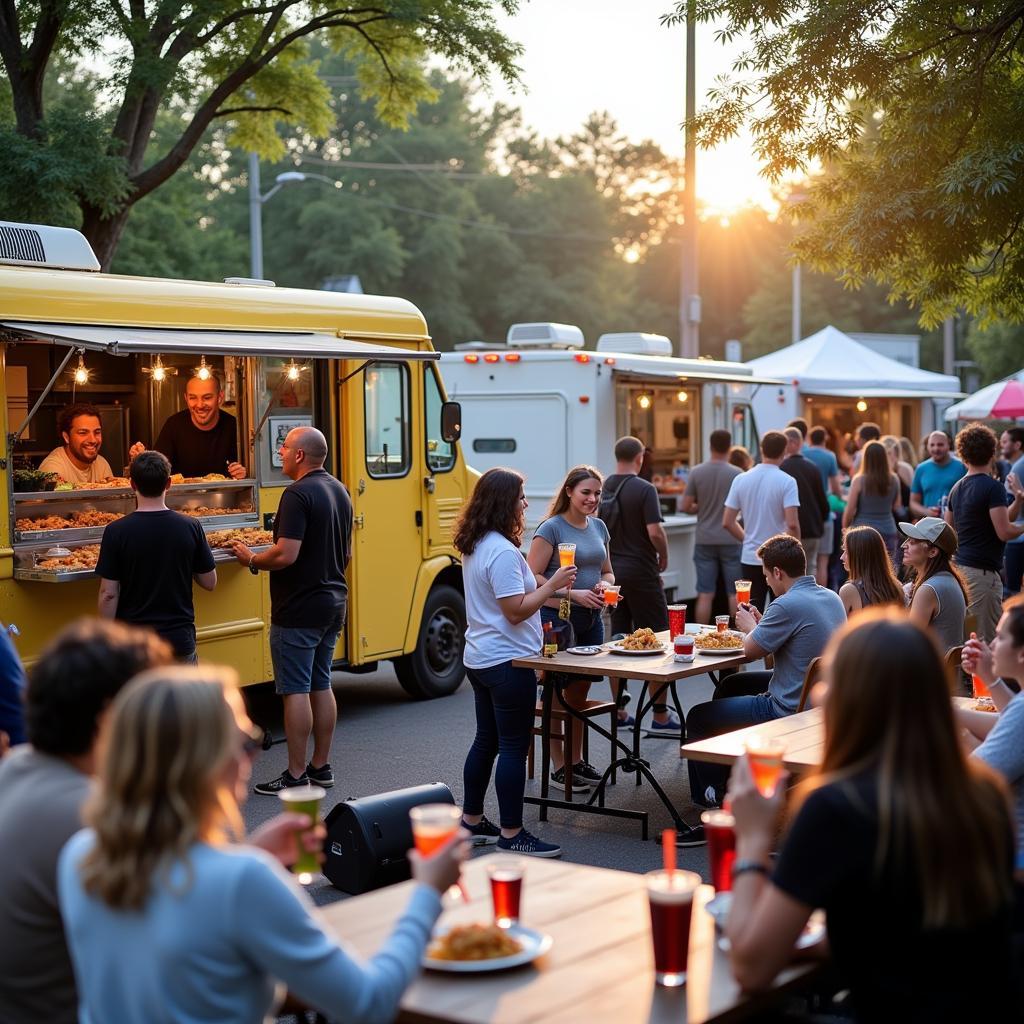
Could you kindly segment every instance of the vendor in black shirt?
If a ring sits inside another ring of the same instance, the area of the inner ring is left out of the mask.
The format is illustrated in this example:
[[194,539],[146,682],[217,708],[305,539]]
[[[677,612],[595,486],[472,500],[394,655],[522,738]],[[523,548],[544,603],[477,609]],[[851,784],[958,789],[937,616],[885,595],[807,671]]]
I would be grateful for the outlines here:
[[[165,421],[154,447],[169,459],[173,472],[188,477],[199,477],[211,474],[223,474],[239,480],[246,476],[246,467],[238,462],[237,424],[235,417],[221,410],[224,399],[222,387],[216,375],[212,373],[206,381],[194,376],[188,380],[184,391],[187,409],[172,415]],[[133,458],[146,449],[142,442],[135,442],[128,453]]]
[[[758,794],[745,756],[736,764],[729,788],[737,838],[731,909],[726,927],[733,973],[744,989],[765,989],[786,965],[814,907],[826,910],[828,943],[841,987],[849,989],[857,1022],[1019,1021],[1010,939],[1013,886],[1013,836],[1005,787],[994,773],[968,759],[959,743],[942,658],[932,638],[901,613],[869,608],[835,636],[824,657],[830,682],[824,708],[825,747],[820,771],[796,790],[796,813],[775,863],[771,859],[777,817],[786,802],[785,775],[770,799]],[[984,958],[983,978],[963,966]]]

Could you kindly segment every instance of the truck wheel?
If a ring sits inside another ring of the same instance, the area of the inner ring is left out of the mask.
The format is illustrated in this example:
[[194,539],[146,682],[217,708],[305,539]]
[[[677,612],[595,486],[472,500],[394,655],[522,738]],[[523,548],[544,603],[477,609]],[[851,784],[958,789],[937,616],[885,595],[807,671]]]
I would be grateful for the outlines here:
[[414,651],[393,660],[398,680],[407,693],[416,699],[429,699],[450,695],[458,688],[464,678],[464,668],[462,660],[466,626],[465,602],[462,594],[452,586],[441,585],[431,589],[424,607],[420,631]]

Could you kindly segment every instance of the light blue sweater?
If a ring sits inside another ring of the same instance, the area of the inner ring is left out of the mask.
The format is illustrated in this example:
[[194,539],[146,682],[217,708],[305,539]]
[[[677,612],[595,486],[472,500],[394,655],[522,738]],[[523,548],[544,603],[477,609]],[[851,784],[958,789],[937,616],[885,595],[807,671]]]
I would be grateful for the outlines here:
[[320,926],[309,898],[278,863],[261,851],[245,846],[223,847],[195,844],[188,853],[188,863],[176,862],[165,879],[160,876],[142,912],[116,911],[83,890],[77,867],[95,841],[92,831],[78,832],[63,849],[58,868],[59,900],[78,985],[81,1024],[107,1024],[114,1021],[153,1024],[255,1024],[271,1019],[282,981],[296,996],[334,1020],[349,1022],[385,1022],[393,1020],[402,994],[416,974],[433,925],[440,912],[440,896],[430,887],[418,886],[389,940],[367,964],[356,961]]

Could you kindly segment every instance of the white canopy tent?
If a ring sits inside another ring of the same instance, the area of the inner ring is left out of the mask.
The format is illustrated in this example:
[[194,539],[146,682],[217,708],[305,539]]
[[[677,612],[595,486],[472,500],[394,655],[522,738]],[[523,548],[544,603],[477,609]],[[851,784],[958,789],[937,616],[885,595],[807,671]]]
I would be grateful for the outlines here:
[[831,404],[862,400],[876,405],[891,400],[922,400],[920,429],[931,429],[939,419],[942,408],[963,396],[959,378],[920,369],[886,357],[861,344],[831,325],[800,342],[747,362],[758,376],[772,376],[784,379],[788,383],[781,388],[763,387],[754,407],[761,431],[783,425],[788,419],[805,413],[806,396],[812,396],[812,401],[833,400]]

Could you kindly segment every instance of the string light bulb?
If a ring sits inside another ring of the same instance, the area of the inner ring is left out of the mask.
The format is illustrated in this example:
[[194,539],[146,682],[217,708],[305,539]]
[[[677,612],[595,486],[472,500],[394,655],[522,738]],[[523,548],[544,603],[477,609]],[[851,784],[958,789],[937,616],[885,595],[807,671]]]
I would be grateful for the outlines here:
[[206,381],[210,379],[212,375],[211,370],[207,364],[205,359],[205,355],[201,355],[201,361],[199,366],[195,370],[195,377],[202,381]]
[[688,401],[688,393],[684,390],[680,390],[677,394],[677,399],[680,403],[684,403]]
[[306,367],[296,363],[293,359],[283,368],[286,379],[291,382],[299,381],[301,373]]
[[863,413],[867,411],[868,407],[867,402],[863,399],[859,399],[856,404],[856,408],[858,412]]
[[651,397],[643,392],[638,398],[637,402],[639,407],[644,410],[650,409],[651,403]]
[[163,364],[160,355],[157,355],[154,361],[150,367],[143,367],[142,372],[150,377],[154,383],[160,384],[166,380],[168,376],[177,375],[177,367],[167,366]]
[[79,352],[77,365],[73,371],[73,380],[76,385],[84,385],[88,383],[90,378],[90,370],[85,366],[83,353]]

